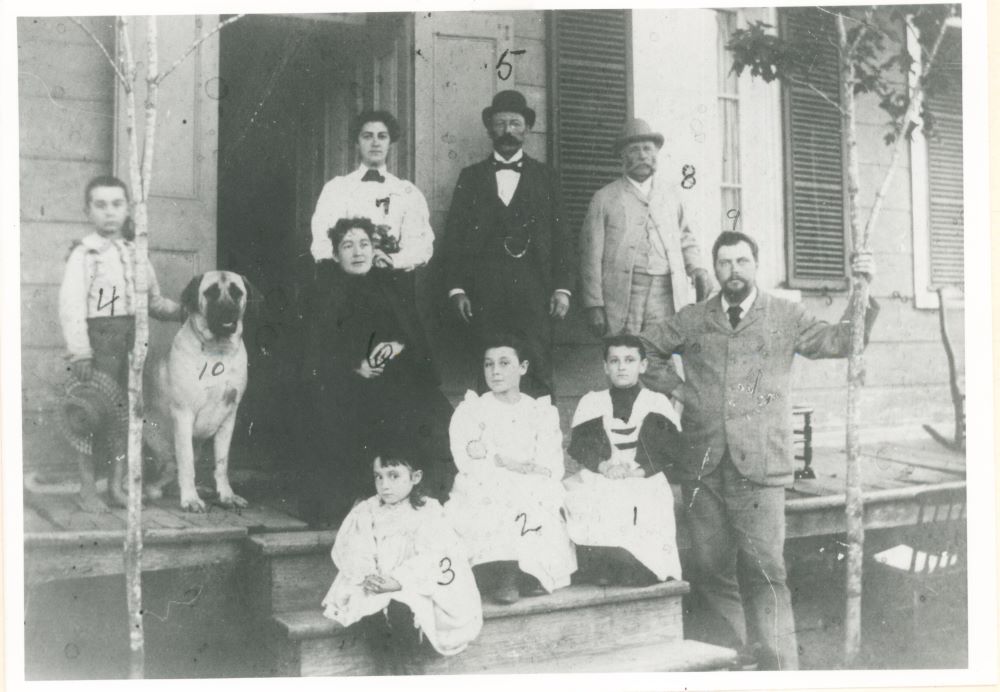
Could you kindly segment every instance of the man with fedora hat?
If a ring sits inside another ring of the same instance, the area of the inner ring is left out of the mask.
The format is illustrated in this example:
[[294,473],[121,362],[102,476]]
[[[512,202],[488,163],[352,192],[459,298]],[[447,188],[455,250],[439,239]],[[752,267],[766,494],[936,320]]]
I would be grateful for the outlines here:
[[511,90],[496,93],[490,106],[482,110],[482,120],[493,143],[493,151],[488,158],[461,170],[449,210],[443,242],[444,272],[450,299],[460,319],[471,326],[480,344],[495,333],[515,334],[525,342],[531,364],[523,391],[534,397],[552,393],[552,319],[561,319],[566,315],[575,278],[574,247],[563,213],[560,188],[555,170],[523,153],[522,145],[535,120],[535,113],[520,92]]
[[[632,119],[626,123],[614,146],[622,158],[623,175],[596,192],[591,200],[581,233],[581,298],[591,330],[597,336],[622,333],[635,334],[661,323],[685,305],[706,298],[712,288],[709,274],[702,265],[700,248],[675,191],[656,174],[657,155],[664,142],[662,134],[654,132],[643,119]],[[693,297],[689,277],[695,283]]]

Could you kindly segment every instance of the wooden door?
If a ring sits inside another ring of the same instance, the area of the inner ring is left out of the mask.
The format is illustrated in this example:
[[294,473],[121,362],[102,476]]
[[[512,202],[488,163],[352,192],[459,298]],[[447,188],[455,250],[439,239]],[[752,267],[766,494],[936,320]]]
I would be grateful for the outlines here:
[[[219,39],[215,37],[206,41],[160,85],[158,116],[149,210],[150,256],[164,294],[176,301],[191,277],[216,267],[216,231],[218,127],[218,102],[226,96],[225,85],[218,77]],[[159,64],[161,71],[173,64],[202,33],[209,31],[220,21],[217,15],[159,16],[158,21]],[[119,88],[115,140],[116,176],[129,182],[126,101]],[[150,355],[168,348],[177,325],[151,321]],[[132,23],[132,47],[138,63],[145,64],[146,28],[144,18],[136,17]],[[139,142],[144,130],[141,113],[145,74],[140,64],[138,76]]]

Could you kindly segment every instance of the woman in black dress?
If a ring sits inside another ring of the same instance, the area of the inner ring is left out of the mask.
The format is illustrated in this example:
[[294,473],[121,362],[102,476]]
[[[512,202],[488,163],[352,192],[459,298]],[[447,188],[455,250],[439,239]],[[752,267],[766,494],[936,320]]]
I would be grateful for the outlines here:
[[404,444],[422,458],[429,494],[444,502],[455,474],[448,443],[448,426],[453,409],[440,391],[423,334],[412,310],[406,310],[385,270],[373,267],[375,226],[367,218],[340,219],[329,231],[333,249],[333,260],[320,262],[314,282],[303,303],[303,369],[307,444],[304,448],[312,468],[306,476],[305,511],[312,523],[339,523],[357,499],[371,495],[371,464],[382,444]]

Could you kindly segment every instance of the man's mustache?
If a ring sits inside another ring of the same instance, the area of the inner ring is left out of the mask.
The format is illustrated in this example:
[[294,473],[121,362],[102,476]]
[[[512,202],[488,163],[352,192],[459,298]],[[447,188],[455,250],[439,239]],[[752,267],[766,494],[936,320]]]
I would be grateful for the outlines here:
[[503,145],[504,144],[515,145],[520,143],[520,141],[510,133],[505,133],[494,139],[495,143]]

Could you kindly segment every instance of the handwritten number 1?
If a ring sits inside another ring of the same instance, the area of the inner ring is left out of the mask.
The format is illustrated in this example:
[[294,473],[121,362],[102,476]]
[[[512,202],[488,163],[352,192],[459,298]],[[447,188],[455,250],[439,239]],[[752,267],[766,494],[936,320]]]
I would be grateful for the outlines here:
[[635,505],[633,508],[633,526],[637,525],[637,508]]

